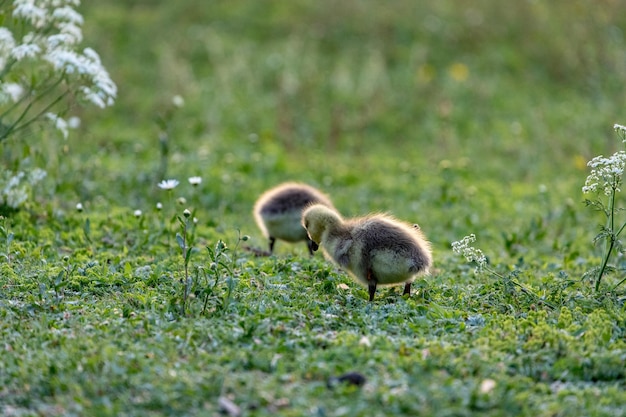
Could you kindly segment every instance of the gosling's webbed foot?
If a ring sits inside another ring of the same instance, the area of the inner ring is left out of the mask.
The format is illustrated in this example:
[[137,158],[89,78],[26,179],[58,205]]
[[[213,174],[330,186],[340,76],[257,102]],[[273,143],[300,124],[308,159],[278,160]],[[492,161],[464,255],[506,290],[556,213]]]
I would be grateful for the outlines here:
[[254,256],[259,257],[266,257],[271,256],[271,253],[267,251],[263,250],[259,248],[249,247],[251,246],[244,245],[242,248],[252,253]]

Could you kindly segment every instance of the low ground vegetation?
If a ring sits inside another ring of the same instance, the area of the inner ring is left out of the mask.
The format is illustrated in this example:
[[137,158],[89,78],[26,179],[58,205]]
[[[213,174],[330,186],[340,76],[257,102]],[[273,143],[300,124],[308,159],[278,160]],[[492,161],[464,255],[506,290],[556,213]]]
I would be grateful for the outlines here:
[[[626,416],[626,322],[623,248],[619,245],[619,219],[610,229],[607,218],[618,219],[625,201],[619,191],[607,205],[604,193],[583,193],[591,159],[625,149],[614,123],[626,123],[624,95],[626,6],[618,2],[552,4],[483,0],[461,8],[456,2],[398,2],[393,9],[373,1],[269,2],[128,2],[118,0],[81,5],[85,40],[95,47],[117,86],[116,104],[106,109],[69,108],[82,122],[66,137],[40,129],[1,142],[3,167],[14,172],[25,166],[45,170],[18,210],[4,210],[0,230],[0,415],[239,415],[332,416],[413,415]],[[318,255],[310,257],[305,246],[278,242],[274,257],[256,257],[245,246],[265,248],[266,242],[254,222],[251,209],[260,192],[285,180],[305,181],[325,191],[346,217],[381,211],[419,225],[434,245],[433,273],[414,282],[412,297],[401,296],[401,288],[384,288],[370,304],[366,290]],[[366,378],[363,386],[339,383],[334,377],[356,371]],[[598,276],[612,235],[616,238],[600,280]]]

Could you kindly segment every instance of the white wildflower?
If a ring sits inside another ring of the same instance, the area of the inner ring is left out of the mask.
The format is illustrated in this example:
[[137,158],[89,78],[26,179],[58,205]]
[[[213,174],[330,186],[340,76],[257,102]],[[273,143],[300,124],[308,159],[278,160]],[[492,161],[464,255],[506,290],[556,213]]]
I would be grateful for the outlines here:
[[167,179],[169,180],[164,180],[159,183],[158,187],[165,190],[171,190],[175,188],[179,183],[179,181],[175,179]]
[[75,129],[79,128],[81,123],[81,119],[79,117],[75,116],[68,118],[68,127],[71,129]]
[[0,27],[0,69],[5,67],[10,56],[12,51],[16,44],[12,32],[4,27]]
[[61,132],[65,140],[68,138],[68,123],[64,119],[53,113],[49,112],[45,114],[45,116],[54,123],[55,128]]
[[[33,84],[41,91],[51,90],[59,77],[71,95],[102,108],[113,105],[117,94],[117,87],[102,64],[99,56],[92,48],[86,48],[81,51],[77,47],[83,40],[82,26],[84,22],[83,16],[75,9],[80,5],[80,0],[10,0],[12,12],[4,19],[14,22],[10,27],[0,27],[0,67],[5,75],[0,82],[0,105],[24,100],[26,112],[32,108],[33,112],[20,116],[18,106],[11,107],[5,114],[9,126],[14,128],[3,133],[2,139],[32,123],[48,118],[67,138],[68,121],[43,113],[34,115],[42,96],[34,89]],[[2,82],[10,79],[12,83]]]
[[485,266],[487,261],[486,257],[481,250],[473,247],[470,244],[476,241],[476,238],[474,234],[470,234],[469,236],[465,236],[462,240],[454,242],[451,245],[454,252],[463,256],[464,256],[467,262],[475,262],[477,265],[476,272],[480,272]]
[[138,209],[136,210],[134,210],[133,215],[138,218],[141,217],[142,213],[142,211]]
[[35,27],[40,28],[45,25],[48,20],[48,13],[47,9],[40,7],[32,0],[15,0],[14,3],[13,17],[23,19],[29,22]]
[[5,49],[12,49],[15,45],[15,41],[13,35],[11,31],[4,27],[0,27],[0,48]]
[[198,185],[202,182],[202,178],[198,176],[194,176],[189,178],[188,177],[188,181],[192,186],[196,186]]
[[47,172],[39,168],[36,168],[29,172],[29,181],[31,185],[33,185],[41,181],[47,176]]
[[156,205],[156,210],[160,211],[161,210],[163,209],[163,206],[161,202],[157,202]]
[[618,151],[610,157],[606,158],[602,156],[598,156],[589,161],[587,165],[592,168],[590,173],[586,180],[585,184],[582,189],[583,193],[589,193],[602,191],[605,195],[609,195],[613,192],[619,192],[623,174],[626,163],[626,151]]
[[17,187],[20,183],[22,179],[25,176],[24,172],[21,171],[16,174],[11,176],[7,182],[6,183],[4,190],[5,193],[7,193],[12,189]]
[[84,97],[93,104],[101,108],[105,108],[107,105],[105,101],[101,96],[101,95],[91,89],[87,87],[83,87],[82,86],[81,91],[82,92]]
[[83,24],[84,20],[82,16],[72,8],[67,6],[63,6],[58,8],[53,11],[52,16],[53,19],[67,22],[72,23],[79,26]]
[[71,74],[76,73],[82,74],[89,73],[89,69],[84,59],[83,59],[74,51],[63,49],[51,49],[44,57],[45,60],[52,64],[55,69]]
[[54,49],[50,50],[45,54],[44,59],[53,65],[55,69],[62,71],[68,74],[75,74],[88,77],[93,85],[92,87],[82,86],[80,89],[86,99],[101,108],[112,105],[117,93],[117,88],[107,72],[102,65],[98,55],[92,48],[85,48],[82,55],[73,51],[65,49]]
[[13,189],[6,193],[5,198],[5,204],[12,208],[17,208],[21,206],[28,198],[28,194],[24,187],[13,188]]
[[174,106],[178,108],[182,108],[184,105],[184,101],[183,97],[179,95],[176,95],[172,97],[172,102]]
[[14,83],[0,83],[2,92],[2,94],[11,99],[11,101],[16,102],[23,96],[24,92],[24,88],[20,84]]
[[11,55],[15,60],[20,61],[27,58],[35,58],[42,51],[40,46],[36,44],[32,43],[24,43],[13,48]]
[[492,379],[488,378],[482,381],[480,385],[479,391],[484,394],[488,394],[492,392],[497,385],[496,381]]
[[363,346],[367,348],[371,347],[371,343],[370,339],[366,336],[362,336],[360,340],[359,341],[359,345]]
[[76,42],[76,38],[70,34],[66,33],[57,33],[59,34],[54,34],[47,37],[45,43],[47,50],[53,50],[58,48],[62,48],[72,44]]
[[84,209],[83,205],[80,202],[76,204],[76,209],[78,212],[82,212]]
[[64,23],[59,25],[59,30],[61,34],[65,36],[63,44],[69,46],[75,45],[80,43],[83,38],[82,31],[80,27],[73,23]]

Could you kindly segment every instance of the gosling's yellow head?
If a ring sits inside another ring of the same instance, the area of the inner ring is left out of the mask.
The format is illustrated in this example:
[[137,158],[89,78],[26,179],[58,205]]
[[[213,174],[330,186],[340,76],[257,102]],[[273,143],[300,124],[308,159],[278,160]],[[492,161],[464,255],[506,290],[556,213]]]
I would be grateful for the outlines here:
[[302,217],[302,224],[307,231],[309,237],[315,244],[319,245],[322,241],[322,237],[325,231],[331,229],[338,227],[342,222],[341,216],[334,210],[326,206],[319,204],[314,204],[304,210]]

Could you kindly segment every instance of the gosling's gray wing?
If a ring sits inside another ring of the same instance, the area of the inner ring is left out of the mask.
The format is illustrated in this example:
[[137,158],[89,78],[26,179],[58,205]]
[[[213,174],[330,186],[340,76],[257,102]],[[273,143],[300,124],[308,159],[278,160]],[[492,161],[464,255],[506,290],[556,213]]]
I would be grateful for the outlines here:
[[405,230],[385,222],[371,222],[365,227],[360,229],[355,235],[355,240],[362,241],[361,258],[367,262],[366,268],[371,268],[371,260],[374,252],[382,250],[388,250],[398,253],[400,256],[409,258],[413,261],[409,272],[417,272],[426,267],[429,262],[427,255],[422,248],[417,245],[413,237],[407,234]]
[[261,212],[264,214],[279,214],[287,212],[296,211],[300,210],[310,204],[315,202],[316,198],[312,194],[305,190],[299,189],[293,189],[279,194],[273,197],[271,201],[262,208]]

